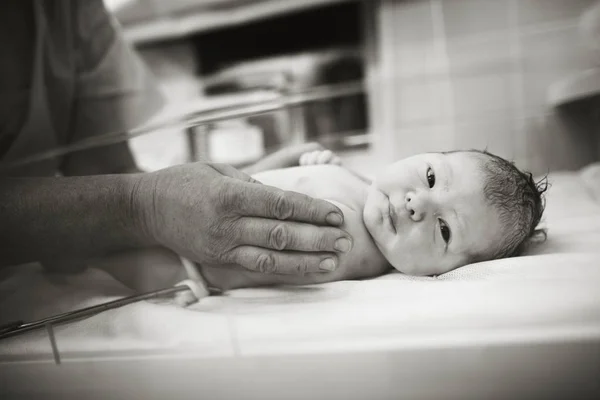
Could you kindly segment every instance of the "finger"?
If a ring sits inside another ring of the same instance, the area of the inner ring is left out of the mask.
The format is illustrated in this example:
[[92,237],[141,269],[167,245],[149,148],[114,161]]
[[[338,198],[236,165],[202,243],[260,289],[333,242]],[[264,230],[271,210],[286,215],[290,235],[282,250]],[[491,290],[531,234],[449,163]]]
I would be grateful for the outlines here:
[[231,255],[233,262],[249,270],[262,273],[273,274],[291,274],[300,275],[308,273],[325,273],[334,271],[338,265],[338,259],[335,255],[331,254],[284,252],[279,252],[251,246],[242,246],[235,249]]
[[304,153],[304,161],[305,165],[310,165],[314,164],[312,160],[314,152],[306,152],[308,153]]
[[334,156],[332,160],[331,159],[331,163],[337,165],[341,165],[342,163],[342,161],[340,157],[338,156]]
[[310,153],[309,158],[309,163],[312,165],[316,164],[318,159],[319,151],[314,151]]
[[320,153],[317,158],[317,163],[320,164],[325,164],[332,159],[333,155],[333,153],[329,150],[325,150]]
[[300,157],[299,164],[302,165],[307,165],[307,154],[309,153],[303,153]]
[[343,214],[339,208],[331,203],[324,200],[316,199],[306,195],[290,191],[286,191],[266,185],[257,185],[238,181],[233,184],[228,185],[220,195],[221,205],[229,212],[242,216],[250,216],[304,222],[319,225],[331,225],[338,226],[343,223]]
[[288,250],[318,252],[336,252],[345,253],[350,251],[352,247],[352,241],[350,235],[343,230],[332,227],[320,227],[309,224],[290,221],[280,221],[262,218],[241,218],[236,226],[237,242],[244,245],[249,245],[276,250]]

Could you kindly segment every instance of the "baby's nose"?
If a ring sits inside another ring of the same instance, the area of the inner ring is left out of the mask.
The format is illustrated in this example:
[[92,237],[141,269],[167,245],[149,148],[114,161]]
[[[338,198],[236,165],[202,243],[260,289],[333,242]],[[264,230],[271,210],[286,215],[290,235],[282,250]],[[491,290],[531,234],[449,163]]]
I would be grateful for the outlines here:
[[411,219],[416,222],[420,221],[424,219],[426,215],[426,199],[421,195],[419,196],[412,192],[408,192],[405,197],[405,204],[406,208],[409,213]]

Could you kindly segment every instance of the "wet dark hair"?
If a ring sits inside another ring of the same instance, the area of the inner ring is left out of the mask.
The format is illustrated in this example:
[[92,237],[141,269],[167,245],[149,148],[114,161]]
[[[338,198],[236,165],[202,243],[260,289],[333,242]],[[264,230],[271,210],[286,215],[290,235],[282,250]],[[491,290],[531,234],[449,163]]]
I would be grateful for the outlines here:
[[485,178],[484,191],[484,196],[487,202],[497,210],[501,224],[503,228],[502,239],[495,247],[482,254],[471,254],[471,262],[483,261],[516,256],[520,255],[532,243],[546,240],[546,230],[538,228],[541,219],[545,208],[545,199],[544,194],[549,187],[547,175],[536,182],[531,173],[520,171],[513,163],[486,150],[462,150],[445,153],[467,152],[478,155],[481,159],[481,167]]

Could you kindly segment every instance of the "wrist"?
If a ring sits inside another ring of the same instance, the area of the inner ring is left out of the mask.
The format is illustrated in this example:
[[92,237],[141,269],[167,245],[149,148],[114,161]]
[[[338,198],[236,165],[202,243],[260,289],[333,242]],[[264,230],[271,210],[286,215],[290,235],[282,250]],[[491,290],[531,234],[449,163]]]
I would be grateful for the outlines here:
[[155,232],[155,211],[154,185],[151,178],[151,173],[136,173],[121,176],[124,182],[124,187],[122,199],[126,212],[125,223],[126,227],[136,239],[145,246],[154,246],[161,245],[157,239]]

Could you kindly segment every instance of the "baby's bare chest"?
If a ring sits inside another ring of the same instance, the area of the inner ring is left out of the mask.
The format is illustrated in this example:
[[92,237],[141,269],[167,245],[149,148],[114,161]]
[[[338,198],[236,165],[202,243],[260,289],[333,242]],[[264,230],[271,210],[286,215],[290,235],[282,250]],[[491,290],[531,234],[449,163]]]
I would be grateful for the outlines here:
[[367,184],[347,170],[341,167],[333,165],[316,165],[290,168],[268,171],[253,175],[253,177],[264,184],[280,188],[280,189],[293,191],[305,194],[315,198],[325,199],[337,201],[361,209],[364,205]]
[[350,252],[339,256],[340,263],[338,268],[333,274],[322,274],[312,275],[308,278],[308,282],[303,278],[298,278],[298,283],[320,283],[335,280],[369,278],[383,274],[388,268],[387,261],[376,247],[363,223],[362,216],[368,185],[349,171],[337,166],[325,165],[318,165],[283,169],[270,171],[254,175],[254,178],[260,181],[264,184],[274,186],[284,190],[299,192],[315,198],[326,199],[337,205],[344,214],[344,222],[342,229],[346,230],[353,238],[353,247]]

